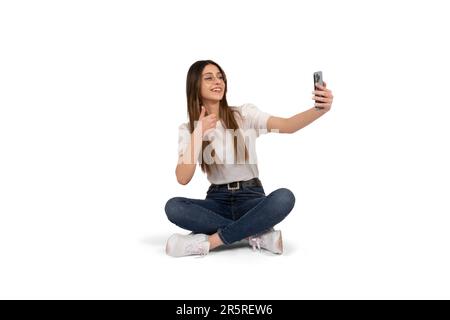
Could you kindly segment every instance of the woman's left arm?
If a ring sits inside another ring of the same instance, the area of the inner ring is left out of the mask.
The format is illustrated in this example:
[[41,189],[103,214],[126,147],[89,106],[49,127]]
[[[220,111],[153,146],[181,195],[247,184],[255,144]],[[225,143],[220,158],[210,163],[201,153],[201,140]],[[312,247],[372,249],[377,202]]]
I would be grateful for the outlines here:
[[303,128],[311,123],[323,115],[330,110],[332,105],[333,99],[332,91],[326,88],[326,84],[325,81],[323,86],[316,84],[316,90],[312,92],[315,95],[311,98],[316,101],[313,108],[297,114],[289,118],[284,118],[271,116],[268,120],[267,125],[269,132],[273,130],[277,131],[280,133],[293,133]]

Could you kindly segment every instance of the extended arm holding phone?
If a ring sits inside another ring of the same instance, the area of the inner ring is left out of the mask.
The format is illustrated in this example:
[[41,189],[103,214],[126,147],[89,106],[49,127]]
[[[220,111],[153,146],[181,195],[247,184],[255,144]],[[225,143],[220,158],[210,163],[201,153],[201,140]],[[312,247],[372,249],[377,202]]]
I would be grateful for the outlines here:
[[315,95],[311,98],[316,101],[314,107],[303,112],[297,114],[289,118],[284,118],[271,116],[268,120],[267,127],[268,125],[268,131],[276,130],[280,133],[293,133],[303,128],[313,122],[319,118],[331,109],[333,98],[332,91],[326,88],[326,84],[327,83],[323,82],[323,86],[316,83],[316,90],[312,92]]

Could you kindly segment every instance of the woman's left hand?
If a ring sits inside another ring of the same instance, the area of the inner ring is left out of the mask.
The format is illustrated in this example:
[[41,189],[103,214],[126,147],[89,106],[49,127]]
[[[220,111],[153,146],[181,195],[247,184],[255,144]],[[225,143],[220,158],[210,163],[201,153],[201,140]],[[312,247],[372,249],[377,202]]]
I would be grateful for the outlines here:
[[327,83],[323,82],[323,86],[316,84],[316,90],[312,92],[315,95],[311,98],[316,101],[315,102],[314,106],[317,108],[321,110],[328,111],[331,109],[332,101],[333,103],[333,98],[332,91],[326,88],[326,84]]

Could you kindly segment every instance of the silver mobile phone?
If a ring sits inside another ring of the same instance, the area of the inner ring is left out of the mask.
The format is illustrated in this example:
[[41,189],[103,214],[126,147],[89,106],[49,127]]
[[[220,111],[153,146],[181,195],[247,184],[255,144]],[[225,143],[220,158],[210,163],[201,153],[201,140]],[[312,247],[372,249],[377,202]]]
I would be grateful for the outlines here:
[[[323,86],[323,78],[322,71],[316,71],[318,72],[314,72],[313,76],[314,80],[314,90],[316,90],[316,85],[317,83]],[[322,109],[325,107],[314,107],[318,109]]]

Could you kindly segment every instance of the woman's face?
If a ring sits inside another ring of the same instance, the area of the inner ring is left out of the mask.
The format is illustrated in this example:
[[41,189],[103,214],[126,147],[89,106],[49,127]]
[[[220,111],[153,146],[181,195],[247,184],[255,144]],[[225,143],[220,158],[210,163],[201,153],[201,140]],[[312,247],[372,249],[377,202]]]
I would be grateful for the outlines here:
[[203,101],[219,102],[223,98],[225,89],[225,85],[222,74],[217,66],[211,64],[207,64],[203,70],[201,77],[201,96]]

